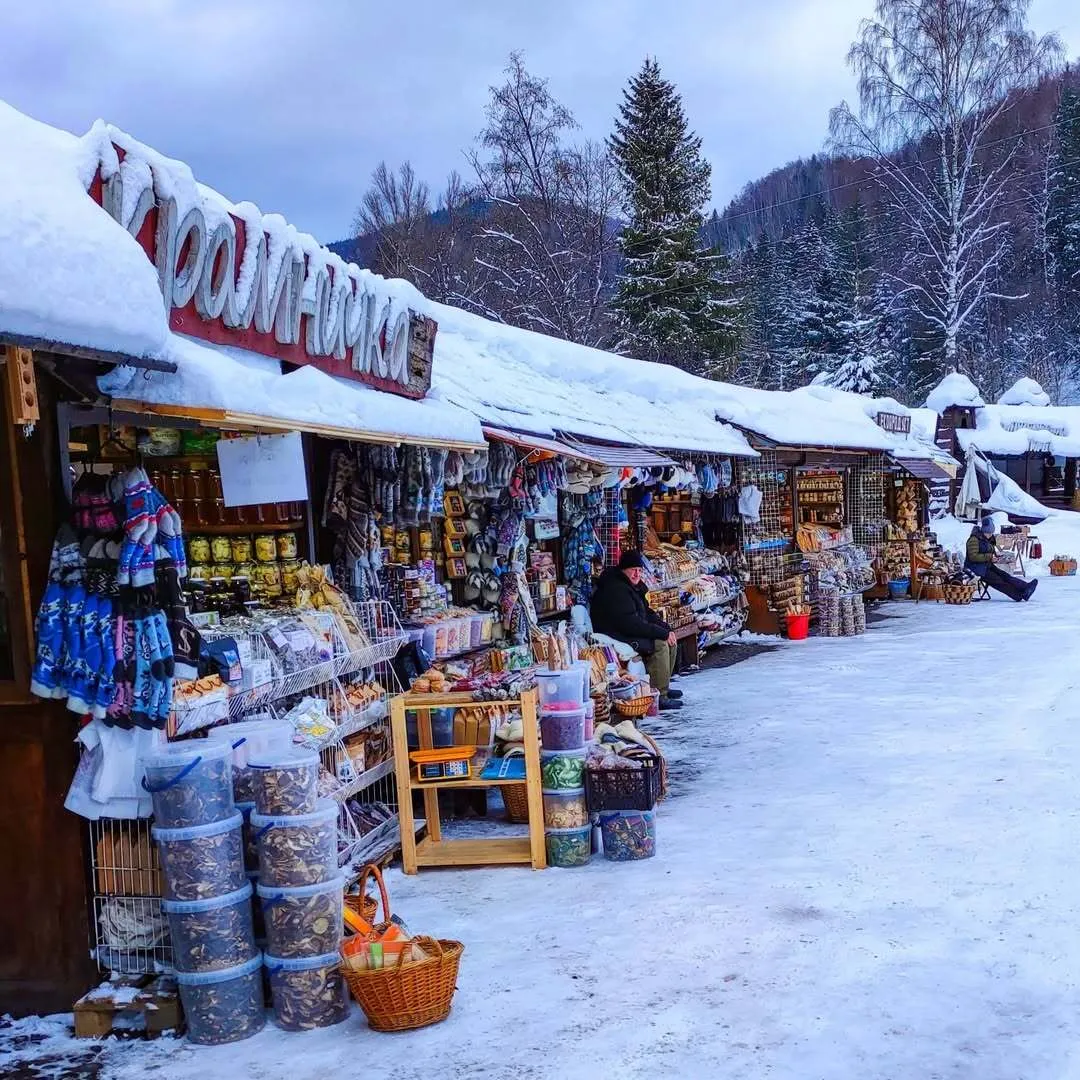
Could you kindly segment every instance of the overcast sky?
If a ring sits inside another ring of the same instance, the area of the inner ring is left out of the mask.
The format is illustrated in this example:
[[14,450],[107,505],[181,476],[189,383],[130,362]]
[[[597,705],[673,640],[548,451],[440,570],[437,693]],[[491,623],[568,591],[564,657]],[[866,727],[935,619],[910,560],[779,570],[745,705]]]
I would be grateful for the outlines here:
[[[853,92],[844,57],[861,18],[872,12],[872,0],[445,0],[306,0],[9,0],[0,3],[0,97],[41,120],[82,133],[100,116],[170,156],[188,161],[198,178],[236,201],[248,199],[328,242],[348,235],[355,208],[377,162],[411,159],[419,174],[436,186],[451,168],[467,171],[462,153],[481,125],[489,85],[498,81],[510,50],[522,49],[529,69],[549,78],[553,93],[572,109],[587,137],[602,138],[609,132],[625,81],[651,53],[682,92],[690,120],[712,164],[714,203],[720,207],[748,181],[823,144],[829,108]],[[1032,0],[1032,28],[1061,33],[1070,57],[1080,53],[1080,4],[1075,0]]]

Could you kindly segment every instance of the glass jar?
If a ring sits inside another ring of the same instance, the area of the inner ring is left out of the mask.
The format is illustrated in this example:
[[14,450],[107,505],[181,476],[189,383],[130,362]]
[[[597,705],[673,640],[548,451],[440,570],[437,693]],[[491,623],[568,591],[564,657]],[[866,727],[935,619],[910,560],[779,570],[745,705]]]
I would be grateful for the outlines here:
[[298,554],[298,544],[296,532],[284,532],[276,535],[276,549],[278,558],[282,560],[293,560],[297,558]]
[[277,561],[278,556],[276,540],[273,534],[259,534],[254,537],[254,554],[256,562],[265,563],[272,563]]
[[227,582],[235,575],[235,567],[230,563],[214,564],[211,568],[211,582],[220,579],[222,584]]
[[302,564],[300,560],[296,559],[282,560],[280,566],[283,590],[286,595],[293,595],[299,590],[298,572]]
[[211,561],[218,564],[233,562],[232,551],[232,545],[229,537],[223,536],[215,536],[210,539],[211,555]]
[[281,597],[283,590],[281,570],[277,562],[269,563],[259,563],[258,572],[258,582],[262,593],[271,598]]
[[249,536],[236,536],[231,538],[231,558],[234,563],[241,564],[252,562],[253,548],[252,538]]
[[192,536],[188,543],[188,563],[194,565],[204,565],[212,562],[212,549],[210,541],[207,537],[199,536]]

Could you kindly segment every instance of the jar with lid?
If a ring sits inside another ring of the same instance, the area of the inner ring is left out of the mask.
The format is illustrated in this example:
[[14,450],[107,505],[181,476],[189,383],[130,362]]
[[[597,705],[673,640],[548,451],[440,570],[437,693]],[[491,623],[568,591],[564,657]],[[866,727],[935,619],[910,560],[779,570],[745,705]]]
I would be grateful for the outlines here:
[[240,536],[235,536],[231,538],[231,559],[234,563],[241,564],[252,562],[253,552],[253,548],[252,537],[245,535]]
[[278,554],[276,541],[273,534],[259,534],[254,537],[254,554],[256,562],[265,563],[277,562]]
[[261,591],[267,596],[273,598],[281,597],[283,590],[282,577],[279,565],[275,562],[265,562],[258,565],[258,583]]
[[296,559],[283,560],[279,563],[281,573],[283,590],[286,595],[293,595],[299,590],[298,572],[302,564],[300,560]]
[[212,560],[212,548],[209,538],[202,536],[192,536],[188,542],[188,563],[194,565],[202,565],[209,564]]
[[282,560],[293,560],[297,558],[298,554],[298,544],[296,532],[284,532],[276,535],[276,549],[278,558]]
[[232,545],[229,537],[223,536],[213,536],[210,541],[212,562],[219,564],[232,562]]

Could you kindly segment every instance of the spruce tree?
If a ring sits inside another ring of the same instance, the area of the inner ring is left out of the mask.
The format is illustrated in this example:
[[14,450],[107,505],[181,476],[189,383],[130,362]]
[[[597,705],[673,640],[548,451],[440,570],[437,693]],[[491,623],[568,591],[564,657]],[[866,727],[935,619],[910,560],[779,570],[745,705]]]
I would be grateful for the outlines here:
[[888,387],[890,366],[890,331],[886,314],[888,301],[884,286],[881,282],[868,292],[863,287],[864,278],[860,277],[855,283],[856,287],[849,316],[842,320],[839,328],[843,343],[838,362],[828,375],[828,384],[837,388],[859,394],[879,394]]
[[1055,261],[1056,281],[1062,300],[1075,313],[1080,306],[1080,165],[1080,92],[1067,84],[1062,93],[1055,119],[1057,146],[1051,179],[1050,208],[1047,224],[1047,239]]
[[703,211],[709,199],[711,167],[701,156],[701,139],[690,131],[680,97],[673,84],[663,78],[656,60],[647,58],[640,72],[629,82],[609,146],[620,175],[627,223],[619,240],[623,263],[611,305],[616,318],[618,350],[639,358],[674,363],[702,372],[715,370],[717,356],[734,353],[738,335],[737,302],[717,257],[702,249]]

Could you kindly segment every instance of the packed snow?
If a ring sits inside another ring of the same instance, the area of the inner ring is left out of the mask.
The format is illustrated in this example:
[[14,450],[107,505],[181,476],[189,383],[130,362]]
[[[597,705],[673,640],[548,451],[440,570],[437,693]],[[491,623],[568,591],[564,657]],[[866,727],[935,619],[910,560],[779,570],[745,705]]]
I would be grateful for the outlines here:
[[1080,456],[1080,406],[999,405],[987,405],[976,412],[976,428],[956,431],[957,439],[964,450],[973,445],[985,454],[1001,455],[1022,455],[1030,452],[1070,457]]
[[[393,1037],[370,1032],[359,1013],[337,1028],[300,1036],[268,1028],[249,1042],[203,1050],[175,1040],[90,1045],[71,1039],[66,1017],[18,1021],[0,1032],[0,1073],[33,1076],[31,1062],[51,1062],[49,1077],[97,1075],[102,1080],[201,1080],[208,1075],[265,1080],[319,1080],[357,1072],[406,1080],[461,1078],[723,1077],[727,1080],[1068,1080],[1080,1077],[1079,880],[1072,869],[1078,818],[1075,775],[1080,743],[1076,714],[1080,646],[1074,644],[1080,578],[1044,578],[1029,605],[995,600],[960,608],[931,603],[882,605],[883,619],[857,639],[813,639],[680,681],[689,707],[650,726],[670,755],[673,794],[658,812],[658,856],[649,863],[615,865],[597,858],[585,869],[431,871],[388,878],[394,906],[414,930],[459,939],[466,945],[453,1013],[444,1025]],[[1080,552],[1080,516],[1059,512],[1038,527],[1046,555]],[[971,526],[946,521],[942,539],[961,545]]]
[[985,404],[976,386],[966,375],[955,371],[947,374],[930,393],[925,403],[926,407],[941,415],[949,408],[955,406],[979,408]]
[[1007,406],[1026,405],[1042,407],[1049,406],[1051,402],[1050,397],[1036,380],[1023,376],[999,397],[998,404]]

